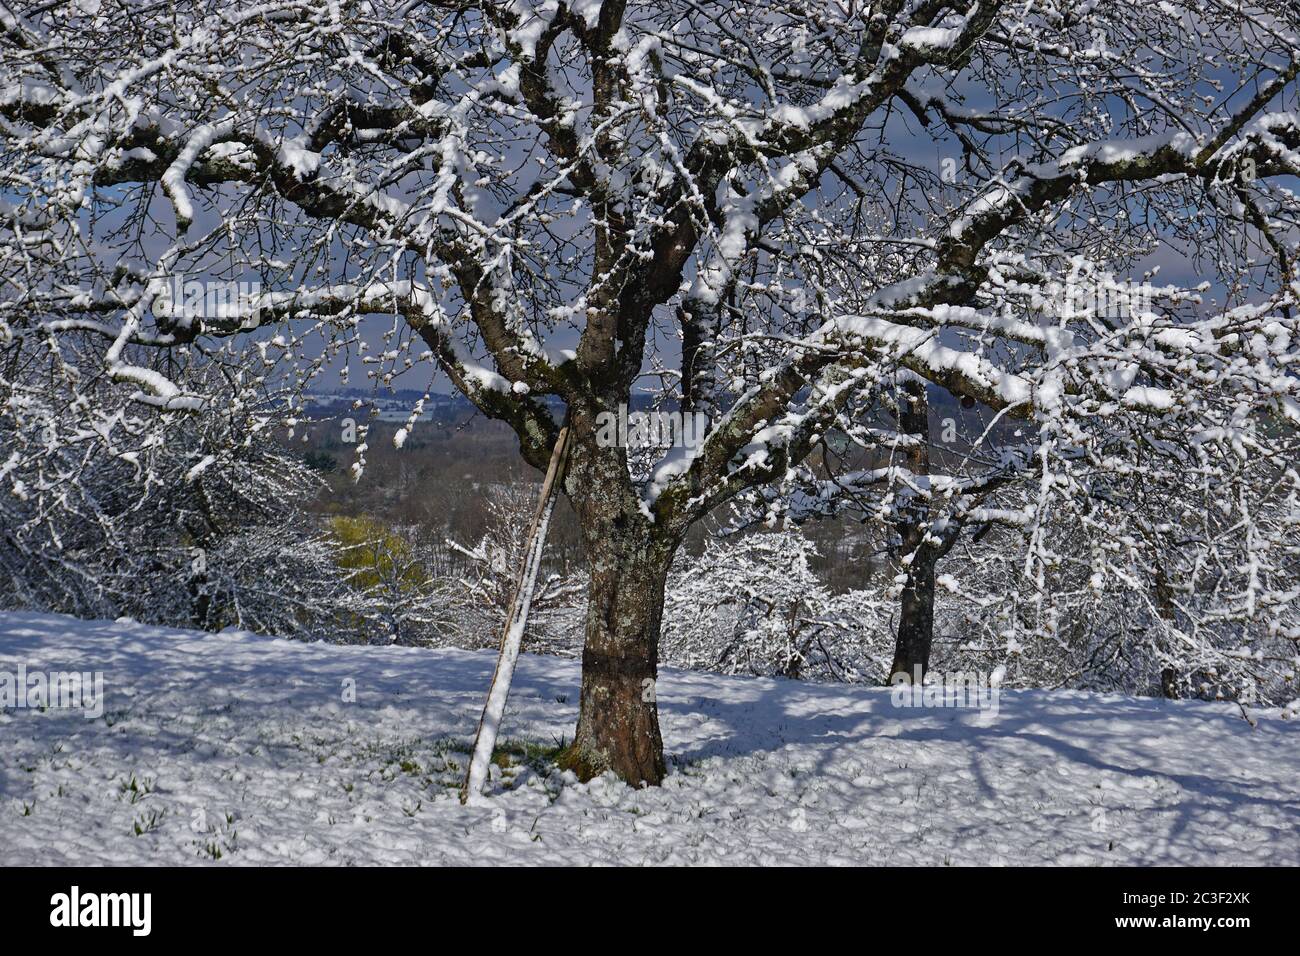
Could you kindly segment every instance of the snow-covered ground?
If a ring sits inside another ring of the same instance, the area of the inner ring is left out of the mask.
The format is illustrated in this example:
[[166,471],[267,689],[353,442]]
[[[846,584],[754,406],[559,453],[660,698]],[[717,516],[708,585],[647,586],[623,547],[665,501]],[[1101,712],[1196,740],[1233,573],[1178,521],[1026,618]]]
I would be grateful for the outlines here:
[[464,808],[455,795],[494,659],[487,653],[311,645],[238,634],[214,635],[47,615],[0,614],[0,672],[103,671],[106,697],[102,717],[13,706],[0,713],[0,864],[266,863],[648,863],[1071,864],[1300,863],[1300,722],[1264,717],[1253,731],[1229,706],[1122,698],[1071,692],[1004,692],[992,721],[971,710],[896,708],[885,690],[665,671],[659,685],[661,717],[673,771],[662,788],[636,791],[606,777],[584,785],[549,768],[546,753],[575,726],[578,670],[574,661],[522,656],[502,731],[514,754],[504,774],[494,766],[490,805]]

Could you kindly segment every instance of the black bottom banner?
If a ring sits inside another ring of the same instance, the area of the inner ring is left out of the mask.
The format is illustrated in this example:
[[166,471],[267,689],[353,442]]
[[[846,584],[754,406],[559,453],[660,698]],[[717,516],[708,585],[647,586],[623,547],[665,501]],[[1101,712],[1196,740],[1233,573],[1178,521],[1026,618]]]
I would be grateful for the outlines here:
[[[747,870],[726,873],[680,872],[670,875],[643,871],[573,870],[559,878],[526,868],[490,872],[422,869],[256,869],[204,867],[189,869],[0,869],[0,910],[10,943],[34,936],[78,934],[78,942],[216,942],[213,932],[231,939],[339,945],[352,938],[374,942],[377,934],[427,937],[432,926],[461,930],[569,932],[621,938],[637,925],[658,938],[680,917],[683,926],[713,923],[732,940],[770,932],[773,918],[845,928],[865,922],[875,938],[895,924],[902,940],[933,932],[938,938],[1013,939],[1037,927],[1068,940],[1168,936],[1184,941],[1195,934],[1224,944],[1261,929],[1275,933],[1294,926],[1294,869],[904,869],[839,871]],[[757,921],[747,927],[745,912]]]

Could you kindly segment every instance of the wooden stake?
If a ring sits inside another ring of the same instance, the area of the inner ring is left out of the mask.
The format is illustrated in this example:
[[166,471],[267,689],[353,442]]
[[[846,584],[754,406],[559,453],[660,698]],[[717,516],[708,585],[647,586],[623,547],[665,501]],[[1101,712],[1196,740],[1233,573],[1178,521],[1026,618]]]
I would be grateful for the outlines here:
[[503,628],[498,659],[476,735],[472,756],[461,793],[461,800],[464,804],[481,795],[496,741],[529,613],[533,591],[541,561],[546,535],[568,448],[569,429],[567,423],[559,431],[526,541],[525,556],[518,574]]

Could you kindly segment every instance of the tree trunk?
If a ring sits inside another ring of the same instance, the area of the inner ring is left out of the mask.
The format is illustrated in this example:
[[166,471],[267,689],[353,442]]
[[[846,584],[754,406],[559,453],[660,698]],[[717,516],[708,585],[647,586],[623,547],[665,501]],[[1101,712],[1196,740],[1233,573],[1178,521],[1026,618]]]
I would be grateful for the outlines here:
[[905,678],[907,682],[919,682],[927,672],[933,639],[935,588],[935,566],[937,555],[933,548],[921,545],[908,569],[908,579],[901,597],[899,626],[897,631],[895,654],[889,677],[890,682]]
[[[898,559],[907,561],[904,567],[907,578],[901,598],[895,653],[888,680],[890,684],[898,680],[919,683],[928,668],[933,637],[936,565],[942,550],[934,543],[926,541],[930,523],[930,507],[924,499],[914,498],[904,505],[902,517],[896,522],[895,529],[899,536]],[[928,476],[930,471],[928,403],[924,383],[909,381],[903,384],[900,397],[899,425],[902,432],[918,439],[917,446],[906,451],[906,462],[909,470],[915,476]]]
[[654,524],[643,514],[639,497],[629,481],[624,449],[598,448],[581,410],[574,413],[575,437],[565,487],[579,517],[591,574],[586,617],[579,718],[574,741],[560,762],[585,781],[608,770],[633,786],[658,785],[666,772],[656,699],[658,650],[667,571],[680,536]]
[[[1174,622],[1176,618],[1176,605],[1174,601],[1174,592],[1164,568],[1157,568],[1155,574],[1155,592],[1158,614],[1165,621]],[[1172,666],[1165,666],[1161,672],[1161,693],[1167,699],[1180,699],[1178,670]]]
[[642,553],[621,553],[613,549],[593,560],[585,633],[579,718],[574,742],[563,762],[585,781],[609,769],[632,786],[658,785],[666,773],[656,700],[658,651],[666,572],[662,559]]

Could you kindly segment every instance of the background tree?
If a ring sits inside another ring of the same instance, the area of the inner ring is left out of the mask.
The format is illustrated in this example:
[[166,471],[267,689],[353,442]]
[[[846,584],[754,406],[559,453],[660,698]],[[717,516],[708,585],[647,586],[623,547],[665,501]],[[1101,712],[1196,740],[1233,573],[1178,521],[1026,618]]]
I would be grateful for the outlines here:
[[[85,429],[83,419],[54,396],[32,389],[19,389],[0,416],[0,443],[6,450],[5,479],[8,493],[0,497],[0,605],[11,608],[54,610],[89,618],[129,617],[144,622],[212,630],[233,627],[289,637],[348,639],[343,618],[365,603],[364,593],[349,586],[336,565],[337,543],[304,509],[322,487],[315,475],[271,438],[268,416],[236,399],[220,379],[205,382],[211,393],[229,398],[206,415],[166,414],[160,428],[138,431],[128,418],[100,431]],[[92,402],[99,382],[81,394]]]
[[816,548],[796,529],[709,540],[700,558],[679,559],[667,585],[662,650],[665,660],[677,666],[745,674],[843,681],[880,680],[883,672],[882,656],[886,646],[888,604],[863,590],[832,596],[810,567]]
[[419,646],[452,644],[468,630],[457,606],[460,595],[454,580],[445,574],[438,576],[437,553],[411,528],[389,528],[371,518],[337,516],[329,520],[329,530],[336,541],[335,564],[344,571],[346,583],[358,597],[350,611],[357,629],[372,643]]
[[[483,646],[497,646],[527,549],[526,535],[536,504],[536,490],[524,484],[497,483],[487,490],[485,526],[478,542],[471,547],[451,541],[448,547],[464,561],[458,572],[456,607],[474,621],[473,627]],[[545,561],[532,595],[523,648],[527,652],[572,655],[575,651],[574,632],[580,630],[581,602],[587,586],[582,570]]]

